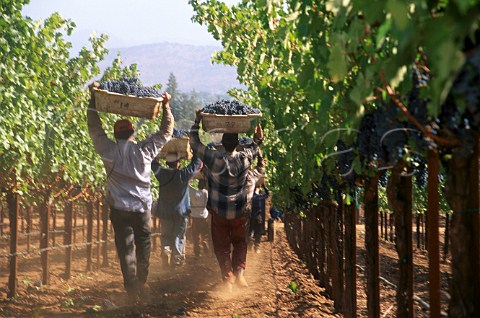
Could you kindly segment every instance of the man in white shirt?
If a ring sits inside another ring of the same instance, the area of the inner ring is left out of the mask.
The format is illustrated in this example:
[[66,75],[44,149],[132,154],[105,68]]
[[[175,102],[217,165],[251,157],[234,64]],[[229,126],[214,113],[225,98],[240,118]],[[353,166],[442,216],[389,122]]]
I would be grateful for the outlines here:
[[[107,175],[106,185],[107,191],[107,200],[110,207],[110,218],[115,232],[115,243],[120,262],[123,279],[124,287],[132,301],[137,301],[145,283],[148,275],[151,241],[150,221],[152,201],[151,188],[151,163],[160,152],[164,145],[172,138],[174,120],[169,105],[170,96],[166,91],[163,95],[162,109],[163,115],[158,131],[150,135],[147,139],[140,141],[135,140],[136,135],[132,123],[125,119],[117,121],[114,126],[115,141],[108,138],[104,130],[95,106],[95,100],[92,94],[87,115],[88,130],[96,152],[101,156]],[[90,86],[90,89],[99,84],[95,83]]]

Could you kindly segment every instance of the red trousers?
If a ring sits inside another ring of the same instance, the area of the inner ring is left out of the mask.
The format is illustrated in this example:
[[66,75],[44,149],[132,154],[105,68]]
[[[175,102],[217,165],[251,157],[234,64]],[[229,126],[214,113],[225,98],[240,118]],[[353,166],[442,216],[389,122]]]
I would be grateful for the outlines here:
[[[232,220],[227,220],[219,216],[212,210],[212,216],[211,229],[214,251],[221,270],[222,280],[234,282],[235,276],[240,270],[244,270],[246,266],[247,247],[246,234],[246,229],[247,219],[246,215],[242,215],[242,216]],[[231,252],[231,246],[233,246],[233,252]]]

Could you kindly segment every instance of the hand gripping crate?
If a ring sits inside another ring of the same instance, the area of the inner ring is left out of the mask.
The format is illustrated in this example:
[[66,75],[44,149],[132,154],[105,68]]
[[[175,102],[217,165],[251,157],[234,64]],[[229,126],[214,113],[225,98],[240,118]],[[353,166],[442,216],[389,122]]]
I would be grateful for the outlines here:
[[222,115],[206,113],[202,113],[202,127],[206,132],[225,133],[245,133],[249,131],[252,127],[252,121],[262,116],[261,112],[260,114],[237,115]]
[[150,119],[155,119],[160,113],[162,98],[146,97],[136,97],[138,96],[120,94],[96,88],[93,88],[93,92],[95,100],[96,109],[101,112],[104,112]]

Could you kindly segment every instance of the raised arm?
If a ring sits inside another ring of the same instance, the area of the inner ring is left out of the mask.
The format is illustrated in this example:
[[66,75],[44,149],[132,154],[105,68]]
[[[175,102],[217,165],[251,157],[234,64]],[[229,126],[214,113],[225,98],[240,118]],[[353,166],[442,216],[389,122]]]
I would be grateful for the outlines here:
[[152,160],[158,155],[165,144],[171,139],[173,133],[174,119],[170,107],[169,102],[171,98],[170,94],[166,92],[162,94],[162,117],[160,125],[160,129],[155,133],[150,135],[150,137],[139,144],[144,153],[149,156]]
[[194,176],[198,171],[200,171],[203,165],[202,161],[196,156],[194,155],[191,161],[186,167],[181,170],[181,176],[182,180],[184,183],[188,183]]
[[95,101],[93,93],[93,87],[98,87],[99,83],[95,82],[89,86],[91,94],[89,105],[87,112],[87,122],[89,134],[92,140],[95,150],[101,155],[105,153],[111,146],[115,144],[113,141],[108,138],[102,126],[101,120],[96,109]]
[[[253,141],[255,141],[249,147],[244,149],[243,151],[247,156],[249,159],[252,164],[254,159],[257,156],[261,156],[261,151],[259,147],[263,142],[263,131],[260,125],[260,123],[259,122],[255,129]],[[259,166],[263,167],[263,161],[259,160],[257,164]],[[259,169],[256,170],[260,171]]]
[[195,156],[196,156],[208,167],[212,165],[214,160],[214,155],[213,151],[207,148],[201,141],[199,136],[200,122],[202,117],[201,115],[201,111],[197,109],[196,114],[195,121],[193,125],[190,130],[190,145]]
[[162,138],[167,141],[163,142],[165,143],[171,139],[173,132],[174,120],[170,107],[169,102],[171,98],[170,93],[166,92],[162,94],[163,99],[162,104],[162,111],[163,109],[162,119],[160,127],[160,131],[161,137]]

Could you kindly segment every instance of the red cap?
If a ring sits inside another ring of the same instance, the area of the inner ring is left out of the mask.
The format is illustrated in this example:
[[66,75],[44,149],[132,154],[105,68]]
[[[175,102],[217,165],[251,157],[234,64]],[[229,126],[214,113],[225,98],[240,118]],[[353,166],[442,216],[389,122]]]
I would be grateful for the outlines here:
[[123,120],[117,120],[114,125],[114,134],[125,132],[134,132],[134,129],[132,124],[129,120],[125,119],[121,119]]

